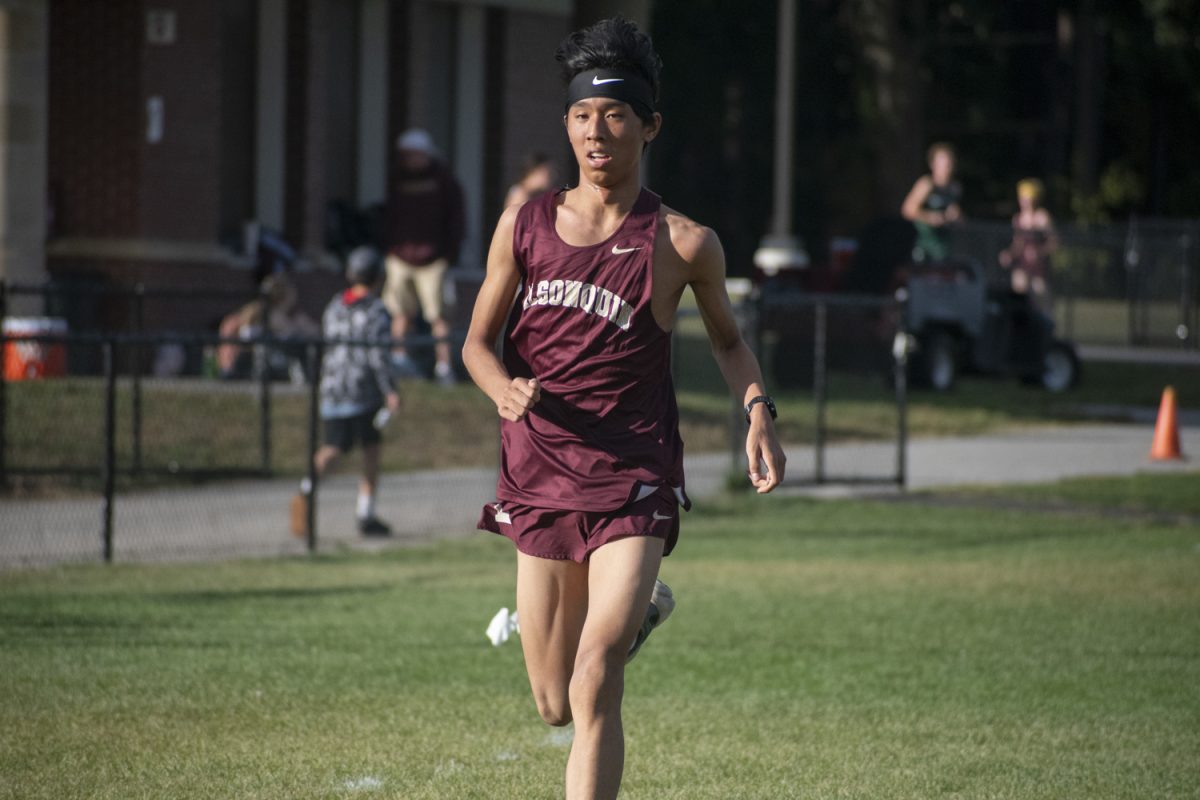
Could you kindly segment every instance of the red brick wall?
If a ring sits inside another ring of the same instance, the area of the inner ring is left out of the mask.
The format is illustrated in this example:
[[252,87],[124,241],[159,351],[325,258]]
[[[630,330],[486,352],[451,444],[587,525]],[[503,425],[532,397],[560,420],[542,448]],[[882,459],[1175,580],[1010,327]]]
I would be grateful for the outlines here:
[[[252,148],[252,141],[222,143],[222,60],[225,54],[224,4],[210,0],[154,0],[149,6],[176,14],[176,41],[172,44],[148,44],[145,37],[148,0],[52,0],[50,11],[49,138],[48,169],[55,236],[156,239],[211,243],[217,241],[220,224],[223,147]],[[147,100],[154,95],[164,99],[164,135],[160,143],[147,142]],[[243,78],[252,87],[253,73]]]
[[141,0],[53,0],[50,7],[49,24],[48,182],[53,215],[52,235],[125,237],[137,235],[140,223],[141,142],[143,138],[143,101],[139,92],[144,24]]
[[142,178],[139,234],[145,238],[205,242],[214,242],[219,228],[221,97],[221,4],[212,0],[153,0],[154,9],[176,12],[176,42],[164,45],[147,44],[143,35],[140,45],[143,50],[140,98],[143,116],[147,98],[161,96],[165,105],[164,135],[160,143],[147,143],[144,128],[138,138],[142,163]]

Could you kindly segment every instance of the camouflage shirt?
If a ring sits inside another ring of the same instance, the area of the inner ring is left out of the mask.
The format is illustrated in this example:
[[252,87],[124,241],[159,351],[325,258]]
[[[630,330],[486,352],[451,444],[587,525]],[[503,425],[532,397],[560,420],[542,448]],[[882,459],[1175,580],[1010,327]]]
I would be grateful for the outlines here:
[[[356,296],[349,291],[334,297],[323,314],[322,325],[324,337],[329,340],[323,362],[320,386],[321,416],[327,418],[352,416],[373,410],[382,405],[386,394],[394,391],[390,366],[390,316],[381,300],[373,294]],[[366,346],[360,343],[380,343],[376,346]],[[337,343],[339,339],[355,343]]]

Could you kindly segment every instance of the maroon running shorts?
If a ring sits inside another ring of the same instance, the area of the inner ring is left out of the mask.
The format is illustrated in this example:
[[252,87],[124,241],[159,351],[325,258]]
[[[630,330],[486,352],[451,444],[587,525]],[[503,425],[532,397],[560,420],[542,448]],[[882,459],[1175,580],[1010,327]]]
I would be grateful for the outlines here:
[[678,538],[680,507],[674,489],[664,485],[646,497],[610,512],[572,511],[530,506],[509,501],[498,501],[484,506],[477,527],[510,538],[521,553],[540,558],[586,562],[594,551],[606,543],[626,537],[647,536],[664,540],[664,557],[672,551]]

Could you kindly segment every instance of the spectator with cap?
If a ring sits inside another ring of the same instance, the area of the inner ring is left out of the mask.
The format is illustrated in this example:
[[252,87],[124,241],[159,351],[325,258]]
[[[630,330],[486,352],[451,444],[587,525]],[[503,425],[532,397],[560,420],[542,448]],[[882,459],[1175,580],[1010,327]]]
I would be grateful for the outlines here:
[[402,344],[419,312],[430,325],[437,342],[435,346],[435,378],[444,385],[455,383],[448,337],[450,332],[443,301],[443,283],[447,268],[457,260],[465,229],[463,192],[461,186],[439,157],[430,135],[422,129],[410,129],[397,139],[397,166],[389,186],[385,231],[387,239],[386,276],[383,300],[392,315],[392,334],[398,346],[394,354],[397,372],[402,375],[415,375],[418,371]]
[[[341,455],[349,452],[357,444],[362,447],[362,469],[356,513],[358,531],[365,536],[385,536],[390,534],[390,527],[376,516],[375,505],[382,446],[381,430],[388,417],[399,409],[399,397],[393,385],[388,359],[391,319],[382,302],[375,294],[383,279],[383,262],[377,250],[365,246],[352,250],[347,259],[346,277],[350,287],[333,298],[323,314],[323,336],[330,341],[323,361],[320,382],[320,414],[324,428],[324,442],[314,457],[314,468],[318,477],[325,475]],[[313,487],[306,477],[291,505],[291,527],[294,535],[307,536],[308,507]]]

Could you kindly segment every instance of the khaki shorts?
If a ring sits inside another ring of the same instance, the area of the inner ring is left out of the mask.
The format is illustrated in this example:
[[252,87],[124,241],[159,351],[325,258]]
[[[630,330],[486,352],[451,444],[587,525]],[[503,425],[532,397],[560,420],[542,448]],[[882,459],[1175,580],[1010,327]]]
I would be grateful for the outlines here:
[[429,322],[444,319],[443,282],[448,266],[447,260],[441,259],[424,266],[414,266],[393,255],[388,255],[386,259],[386,280],[381,297],[391,314],[413,317],[419,313]]

